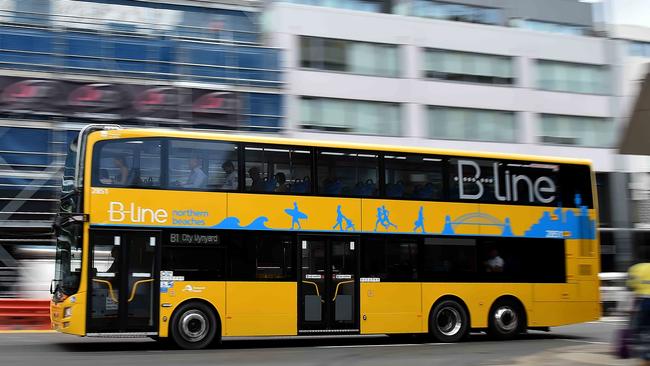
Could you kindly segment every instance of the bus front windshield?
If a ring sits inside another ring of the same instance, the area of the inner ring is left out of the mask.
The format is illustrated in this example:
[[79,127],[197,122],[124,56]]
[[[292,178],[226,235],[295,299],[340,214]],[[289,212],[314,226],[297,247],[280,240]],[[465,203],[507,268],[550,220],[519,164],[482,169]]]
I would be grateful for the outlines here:
[[67,154],[62,185],[61,198],[57,220],[55,227],[57,243],[55,275],[54,282],[54,299],[59,300],[76,292],[79,286],[81,271],[82,245],[82,233],[83,223],[66,220],[66,217],[78,211],[79,197],[79,193],[75,188],[75,163],[77,156],[77,142],[75,141],[70,144]]
[[68,296],[77,292],[79,285],[81,273],[82,250],[81,231],[82,225],[74,223],[57,229],[57,248],[56,253],[55,284],[55,299],[63,297],[60,295]]

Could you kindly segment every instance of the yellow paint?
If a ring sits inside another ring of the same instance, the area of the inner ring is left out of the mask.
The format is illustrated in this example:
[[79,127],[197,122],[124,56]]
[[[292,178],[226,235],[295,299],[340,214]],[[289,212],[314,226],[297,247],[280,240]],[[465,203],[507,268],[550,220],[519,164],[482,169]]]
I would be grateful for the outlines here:
[[[173,311],[177,309],[179,305],[190,300],[201,300],[206,301],[212,305],[218,313],[222,327],[222,334],[225,334],[227,324],[225,320],[226,298],[226,282],[191,281],[176,281],[170,289],[165,293],[160,294],[159,337],[168,337],[169,325]],[[169,307],[163,307],[162,304],[169,304]],[[188,286],[191,286],[191,290]]]
[[[68,298],[62,304],[52,304],[52,320],[62,333],[85,335],[88,267],[88,225],[139,225],[145,227],[213,227],[229,217],[237,218],[239,226],[245,226],[261,217],[266,217],[265,226],[279,230],[291,229],[292,219],[284,210],[293,208],[295,202],[308,219],[300,220],[301,230],[327,232],[340,231],[335,227],[338,207],[355,225],[354,232],[392,232],[413,233],[420,206],[425,214],[424,226],[427,233],[439,234],[444,230],[446,221],[452,222],[455,234],[478,235],[500,235],[507,218],[514,235],[521,235],[546,212],[553,214],[553,208],[444,202],[426,202],[351,198],[150,190],[110,188],[94,189],[87,184],[84,189],[84,212],[89,213],[91,222],[84,224],[84,249],[81,282],[75,305]],[[489,308],[497,298],[504,295],[513,295],[524,303],[530,326],[553,326],[593,320],[599,316],[597,276],[599,255],[598,240],[566,240],[568,284],[378,283],[362,283],[360,287],[361,316],[366,315],[367,320],[359,320],[362,333],[415,333],[428,331],[428,317],[432,305],[444,295],[453,295],[462,299],[469,310],[472,328],[486,328]],[[293,282],[217,282],[179,281],[166,293],[161,293],[160,303],[172,305],[160,308],[160,336],[166,337],[172,313],[184,300],[201,299],[213,305],[220,315],[223,334],[228,336],[297,335],[297,284]],[[90,134],[87,156],[92,156],[93,144],[101,139],[132,138],[152,136],[332,147],[463,156],[482,158],[504,158],[557,163],[590,164],[585,160],[548,158],[403,147],[306,141],[226,134],[205,134],[197,132],[129,129],[97,132]],[[131,204],[146,210],[144,216],[129,217],[115,212],[110,216],[111,202],[118,202],[129,210]],[[377,209],[384,206],[394,227],[377,226]],[[69,328],[62,328],[63,308],[74,306]],[[90,182],[90,159],[86,159],[85,182]],[[588,211],[592,220],[597,220],[597,209]],[[165,214],[153,215],[161,209]]]
[[297,335],[297,287],[295,282],[228,282],[226,286],[226,330],[225,335],[230,336],[293,335]]
[[[426,331],[422,326],[421,283],[361,283],[360,288],[361,322],[361,334],[402,333],[418,333]],[[367,320],[362,320],[365,314]]]
[[[62,333],[77,335],[82,336],[86,334],[85,326],[86,322],[86,292],[81,292],[67,298],[60,303],[50,302],[50,316],[52,323],[54,329]],[[72,309],[72,315],[68,318],[63,318],[64,309],[69,307]],[[63,322],[69,322],[69,327],[63,327]]]

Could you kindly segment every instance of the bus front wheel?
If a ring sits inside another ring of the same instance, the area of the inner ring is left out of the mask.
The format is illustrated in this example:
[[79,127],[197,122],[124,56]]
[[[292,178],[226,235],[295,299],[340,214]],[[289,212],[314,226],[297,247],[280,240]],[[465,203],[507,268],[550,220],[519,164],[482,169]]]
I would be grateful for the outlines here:
[[220,332],[214,311],[204,304],[197,302],[192,302],[181,305],[181,307],[175,311],[170,323],[170,337],[179,348],[192,350],[204,348],[214,342],[216,337],[218,337]]
[[460,341],[467,334],[469,326],[469,319],[465,308],[458,302],[452,299],[446,299],[436,304],[432,310],[429,320],[429,330],[431,335],[438,341],[447,343]]
[[491,336],[498,339],[512,339],[518,334],[522,332],[525,326],[525,316],[521,306],[515,301],[507,299],[503,299],[498,301],[493,305],[489,316],[488,331]]

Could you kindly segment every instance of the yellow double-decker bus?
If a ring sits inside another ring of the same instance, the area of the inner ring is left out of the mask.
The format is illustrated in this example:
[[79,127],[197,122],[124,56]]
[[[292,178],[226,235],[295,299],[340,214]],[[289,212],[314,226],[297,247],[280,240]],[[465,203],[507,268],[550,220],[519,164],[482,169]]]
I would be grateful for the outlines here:
[[56,272],[51,309],[53,327],[61,332],[83,336],[145,336],[173,340],[180,348],[197,349],[231,336],[288,336],[326,334],[386,334],[427,333],[440,342],[458,342],[472,330],[484,330],[499,338],[509,338],[528,329],[540,329],[597,319],[600,313],[598,289],[599,249],[596,230],[597,208],[593,174],[589,161],[421,148],[310,141],[261,136],[148,129],[126,129],[107,124],[85,127],[67,157],[60,209],[56,223],[57,243]]

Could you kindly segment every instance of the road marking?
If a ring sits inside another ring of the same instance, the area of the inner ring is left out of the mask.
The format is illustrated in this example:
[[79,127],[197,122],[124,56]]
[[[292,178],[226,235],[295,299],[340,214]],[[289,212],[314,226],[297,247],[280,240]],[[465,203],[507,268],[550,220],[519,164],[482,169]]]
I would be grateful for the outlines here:
[[398,347],[421,346],[431,346],[448,345],[452,345],[457,343],[417,343],[413,344],[383,344],[371,345],[351,345],[329,346],[318,346],[314,348],[326,349],[341,348],[361,348],[384,347]]
[[56,331],[52,330],[0,330],[0,334],[22,334],[20,333],[28,334],[36,334],[40,333],[43,334],[56,333]]
[[599,345],[608,345],[611,344],[607,342],[595,341],[576,340],[574,340],[576,339],[563,339],[570,342],[581,343],[583,343]]

